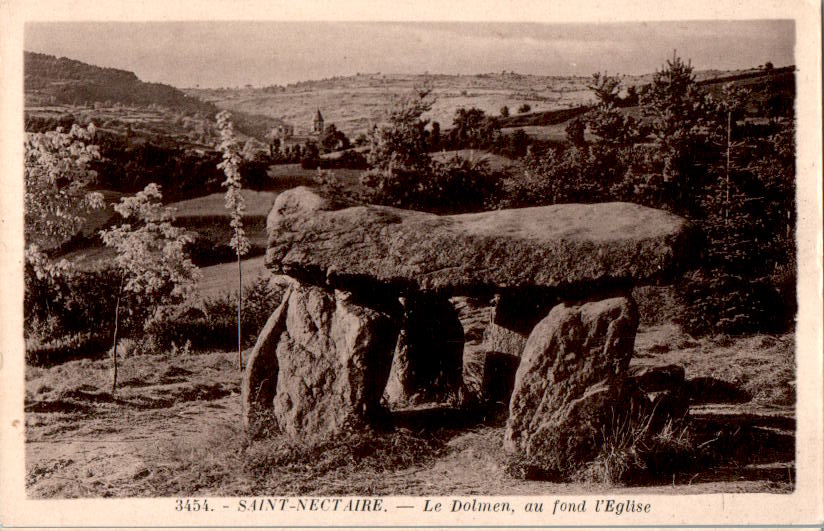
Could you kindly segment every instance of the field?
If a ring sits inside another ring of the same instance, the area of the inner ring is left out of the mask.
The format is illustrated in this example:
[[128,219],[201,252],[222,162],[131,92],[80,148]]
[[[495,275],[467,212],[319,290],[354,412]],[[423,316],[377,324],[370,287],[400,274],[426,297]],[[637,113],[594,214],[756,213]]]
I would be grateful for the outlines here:
[[[109,392],[109,360],[77,360],[50,368],[29,368],[26,377],[27,491],[33,497],[95,497],[276,494],[281,495],[327,495],[568,494],[597,492],[675,494],[726,492],[791,492],[794,487],[794,337],[790,334],[779,336],[758,335],[738,340],[721,337],[696,340],[680,332],[676,325],[642,324],[636,343],[635,365],[682,364],[688,379],[703,384],[702,399],[694,401],[691,410],[697,435],[712,444],[715,438],[725,440],[713,464],[643,485],[612,486],[582,482],[556,483],[512,479],[506,474],[501,444],[503,429],[500,417],[476,418],[445,407],[432,406],[394,412],[395,432],[378,434],[366,442],[346,439],[323,449],[278,446],[276,440],[248,444],[240,428],[240,378],[233,353],[166,353],[127,357],[120,366],[121,387],[114,398]],[[463,312],[465,327],[478,326],[478,317]]]
[[381,121],[386,110],[395,98],[406,94],[417,86],[427,85],[431,87],[436,100],[428,118],[441,124],[442,129],[451,127],[453,115],[458,108],[478,107],[488,115],[497,116],[502,106],[508,106],[511,114],[517,114],[520,106],[527,104],[533,112],[574,107],[591,100],[591,93],[587,87],[588,77],[529,76],[509,73],[468,76],[412,76],[368,74],[303,83],[281,87],[214,90],[191,89],[186,92],[212,103],[222,108],[277,118],[294,125],[297,134],[310,132],[315,112],[320,109],[327,124],[333,123],[351,137],[367,131],[372,124]]

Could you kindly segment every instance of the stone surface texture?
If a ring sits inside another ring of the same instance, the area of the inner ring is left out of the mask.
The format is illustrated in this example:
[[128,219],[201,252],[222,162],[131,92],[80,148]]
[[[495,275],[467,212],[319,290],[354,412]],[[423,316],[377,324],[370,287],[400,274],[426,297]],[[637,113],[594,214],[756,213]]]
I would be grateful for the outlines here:
[[692,231],[685,219],[662,211],[627,203],[569,204],[447,216],[373,205],[345,207],[306,188],[300,187],[280,193],[268,218],[268,245],[265,263],[276,273],[284,273],[310,283],[358,292],[368,286],[403,292],[441,291],[456,294],[486,289],[491,292],[520,287],[562,290],[641,284],[671,274],[685,264],[691,247]]
[[357,429],[378,411],[380,400],[387,378],[397,334],[397,323],[388,314],[354,303],[351,294],[339,291],[331,292],[315,287],[298,285],[289,290],[282,304],[273,314],[260,335],[247,365],[242,391],[244,406],[244,422],[248,428],[258,424],[304,442],[326,439],[345,429]]
[[505,433],[504,448],[511,455],[549,474],[565,477],[595,456],[601,446],[603,433],[614,419],[619,417],[627,405],[622,399],[626,389],[625,382],[638,324],[638,312],[633,300],[624,296],[576,305],[561,304],[553,308],[547,317],[540,322],[529,336],[516,375]]

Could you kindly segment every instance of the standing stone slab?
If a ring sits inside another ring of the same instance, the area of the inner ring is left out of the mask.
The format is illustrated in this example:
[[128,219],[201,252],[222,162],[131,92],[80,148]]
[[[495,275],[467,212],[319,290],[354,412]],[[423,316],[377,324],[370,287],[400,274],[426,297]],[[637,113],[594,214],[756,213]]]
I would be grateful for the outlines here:
[[248,363],[242,389],[245,425],[257,432],[263,429],[280,432],[304,442],[323,440],[342,430],[355,429],[367,422],[377,411],[388,374],[398,326],[388,314],[353,302],[349,293],[331,292],[315,287],[298,285],[290,290],[281,306],[275,311],[259,337]]
[[495,307],[487,327],[484,333],[484,342],[487,352],[505,354],[520,358],[529,335],[537,323],[541,321],[558,302],[558,297],[531,290],[518,290],[497,295],[495,299]]
[[464,331],[457,311],[448,299],[436,296],[415,295],[404,298],[404,317],[385,393],[386,398],[390,405],[395,407],[427,401],[442,401],[450,396],[457,396],[462,380],[464,341]]
[[551,475],[565,477],[595,456],[600,448],[604,431],[625,406],[621,401],[638,323],[638,312],[634,301],[624,296],[578,305],[558,304],[535,328],[528,338],[516,377],[505,434],[504,447],[510,455]]

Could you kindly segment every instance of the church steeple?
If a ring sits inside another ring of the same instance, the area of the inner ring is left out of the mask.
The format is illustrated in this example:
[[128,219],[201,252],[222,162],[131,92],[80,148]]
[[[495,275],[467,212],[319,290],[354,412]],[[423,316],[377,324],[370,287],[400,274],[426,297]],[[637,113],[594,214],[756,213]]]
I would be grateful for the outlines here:
[[317,134],[322,134],[324,131],[324,120],[321,113],[318,108],[313,122],[313,132]]

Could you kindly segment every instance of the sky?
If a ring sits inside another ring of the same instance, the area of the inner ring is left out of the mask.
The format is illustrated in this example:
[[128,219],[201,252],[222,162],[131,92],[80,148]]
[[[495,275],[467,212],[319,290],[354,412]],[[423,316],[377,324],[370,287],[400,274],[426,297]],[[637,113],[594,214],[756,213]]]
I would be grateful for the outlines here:
[[675,50],[683,59],[690,59],[697,70],[753,68],[770,60],[776,67],[794,64],[795,27],[793,21],[781,20],[752,21],[636,22],[605,24],[584,24],[380,22],[69,22],[27,23],[24,32],[24,50],[68,57],[95,65],[132,70],[143,81],[167,83],[179,87],[211,87],[262,86],[361,73],[446,74],[474,74],[506,71],[542,75],[586,75],[605,70],[611,74],[646,74],[659,69]]

